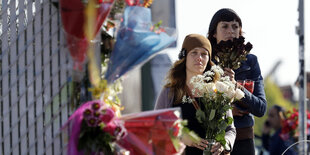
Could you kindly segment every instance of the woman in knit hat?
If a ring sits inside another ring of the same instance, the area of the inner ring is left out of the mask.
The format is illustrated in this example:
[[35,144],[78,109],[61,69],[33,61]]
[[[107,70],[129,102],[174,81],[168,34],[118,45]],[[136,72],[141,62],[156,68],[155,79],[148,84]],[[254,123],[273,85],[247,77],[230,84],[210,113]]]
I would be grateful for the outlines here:
[[[265,114],[267,105],[264,89],[263,78],[260,69],[258,61],[256,56],[252,54],[249,54],[246,56],[247,60],[242,62],[240,68],[233,70],[230,68],[224,68],[225,75],[230,77],[232,81],[251,79],[250,80],[254,81],[254,89],[253,93],[252,93],[246,89],[241,89],[245,92],[245,97],[239,103],[243,106],[239,106],[239,104],[235,103],[233,108],[234,124],[236,128],[237,134],[235,143],[231,154],[234,155],[246,154],[247,155],[255,155],[254,140],[254,131],[253,133],[254,120],[253,116],[261,117]],[[208,37],[212,45],[212,49],[218,48],[218,43],[221,41],[233,40],[235,38],[239,38],[242,34],[242,23],[240,18],[235,11],[231,9],[225,8],[217,11],[212,18],[209,26]],[[238,84],[238,87],[243,88],[242,86]],[[214,59],[212,56],[212,60]]]
[[[191,94],[187,94],[186,90],[192,90],[193,87],[190,83],[190,79],[194,76],[203,74],[206,71],[210,69],[213,64],[211,60],[212,52],[211,44],[207,38],[201,35],[197,34],[191,34],[186,36],[183,42],[182,49],[179,54],[179,59],[173,65],[168,74],[167,78],[167,82],[160,94],[155,105],[155,109],[159,109],[175,107],[180,107],[182,111],[183,120],[184,119],[188,120],[188,128],[196,133],[201,137],[205,137],[206,131],[202,128],[200,124],[196,118],[196,110],[193,104],[182,104],[182,97]],[[187,146],[184,153],[191,155],[192,154],[202,154],[204,149],[206,148],[208,141],[202,140],[199,144],[191,143],[185,143]],[[232,125],[227,127],[226,132],[225,138],[228,145],[232,147],[235,139],[235,133],[236,135],[235,127]],[[211,152],[214,154],[219,154],[224,151],[224,147],[217,143],[212,148]],[[228,117],[232,117],[232,113],[230,109],[227,113]]]

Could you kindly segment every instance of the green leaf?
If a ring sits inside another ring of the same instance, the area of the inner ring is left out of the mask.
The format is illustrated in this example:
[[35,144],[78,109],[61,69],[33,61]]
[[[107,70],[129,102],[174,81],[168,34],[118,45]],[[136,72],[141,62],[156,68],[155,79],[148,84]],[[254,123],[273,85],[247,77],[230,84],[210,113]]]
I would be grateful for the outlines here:
[[182,132],[182,134],[187,136],[195,143],[196,143],[200,141],[200,137],[193,131],[192,131],[185,127],[183,127]]
[[214,109],[212,109],[209,116],[209,121],[213,119],[215,115],[216,110]]
[[202,123],[205,121],[203,120],[207,120],[206,119],[205,113],[201,110],[197,110],[196,113],[196,117],[199,122]]
[[233,123],[233,118],[231,117],[227,117],[226,120],[227,120],[227,124],[230,125]]
[[225,130],[227,128],[227,124],[224,120],[220,120],[220,121],[218,125],[219,129],[221,130]]
[[220,142],[222,146],[225,146],[226,142],[225,137],[225,131],[223,130],[218,134],[217,134],[215,138],[217,142],[218,140],[219,144]]

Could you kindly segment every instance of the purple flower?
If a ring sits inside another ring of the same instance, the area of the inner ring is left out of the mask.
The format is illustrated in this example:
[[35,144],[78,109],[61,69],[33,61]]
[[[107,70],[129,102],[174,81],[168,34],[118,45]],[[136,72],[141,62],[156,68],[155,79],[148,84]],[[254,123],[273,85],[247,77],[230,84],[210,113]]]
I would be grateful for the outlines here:
[[100,110],[101,105],[100,107],[100,103],[96,102],[95,101],[92,105],[92,109],[95,111],[97,111],[99,108]]
[[99,111],[95,111],[97,112],[94,112],[93,116],[97,118],[99,118],[101,114]]
[[87,122],[88,126],[90,127],[94,127],[98,126],[98,124],[100,120],[94,117],[92,117],[88,119]]
[[87,118],[91,117],[92,111],[89,109],[85,109],[83,113],[84,119],[89,119]]

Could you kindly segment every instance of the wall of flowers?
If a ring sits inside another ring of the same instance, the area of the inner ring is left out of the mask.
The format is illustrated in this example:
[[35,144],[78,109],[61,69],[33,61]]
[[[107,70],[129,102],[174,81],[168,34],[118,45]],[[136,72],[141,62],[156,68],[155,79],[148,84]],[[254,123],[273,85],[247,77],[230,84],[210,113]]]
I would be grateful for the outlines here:
[[[179,139],[180,135],[185,135],[189,138],[194,141],[198,139],[195,134],[184,128],[185,121],[181,120],[180,110],[176,108],[121,115],[121,110],[124,109],[118,96],[121,92],[122,88],[120,80],[123,75],[145,61],[153,55],[166,48],[172,43],[176,41],[175,30],[166,27],[162,27],[160,23],[156,24],[152,23],[150,6],[153,0],[60,0],[60,5],[61,19],[69,52],[73,62],[73,73],[83,73],[78,75],[87,75],[91,86],[88,90],[92,99],[81,104],[78,99],[72,100],[72,106],[76,109],[65,124],[63,126],[63,130],[69,130],[68,150],[68,154],[169,154],[176,154],[182,152],[184,145]],[[101,67],[97,66],[96,57],[94,53],[95,45],[99,34],[101,34]],[[73,98],[77,98],[78,93],[72,93]]]

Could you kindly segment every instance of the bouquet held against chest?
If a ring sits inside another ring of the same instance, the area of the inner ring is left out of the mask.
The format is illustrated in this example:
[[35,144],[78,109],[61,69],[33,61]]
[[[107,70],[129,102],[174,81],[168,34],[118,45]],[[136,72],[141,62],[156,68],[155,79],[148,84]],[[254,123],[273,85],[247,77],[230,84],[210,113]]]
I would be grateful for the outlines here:
[[[242,63],[242,62],[247,60],[247,56],[250,52],[253,47],[253,45],[249,42],[245,43],[245,39],[242,35],[238,38],[234,38],[233,40],[221,41],[213,48],[214,50],[214,57],[217,64],[223,68],[229,68],[235,70],[239,69]],[[244,79],[240,80],[237,80],[238,83],[250,92],[253,93],[254,91],[254,81],[250,79]],[[245,112],[248,107],[248,105],[247,105],[241,101],[236,101],[234,103],[238,109],[244,110]]]
[[191,93],[195,96],[199,96],[198,103],[192,97],[188,96],[183,96],[183,102],[192,103],[196,104],[201,103],[198,105],[196,105],[196,117],[198,121],[206,131],[206,136],[202,138],[209,140],[215,140],[225,146],[226,142],[224,137],[225,135],[225,130],[228,126],[232,124],[233,118],[226,115],[228,110],[232,109],[231,103],[236,100],[239,100],[244,97],[244,93],[233,84],[230,80],[228,76],[224,77],[223,75],[224,73],[222,69],[218,66],[213,66],[210,70],[206,72],[202,75],[193,76],[190,82],[191,82],[193,88]]
[[215,60],[217,61],[218,65],[222,67],[223,68],[230,68],[234,70],[238,69],[241,65],[241,62],[246,60],[246,57],[249,53],[253,46],[252,45],[249,41],[245,44],[244,45],[245,38],[242,36],[238,37],[240,38],[234,38],[233,40],[221,41],[213,48],[214,50]]

